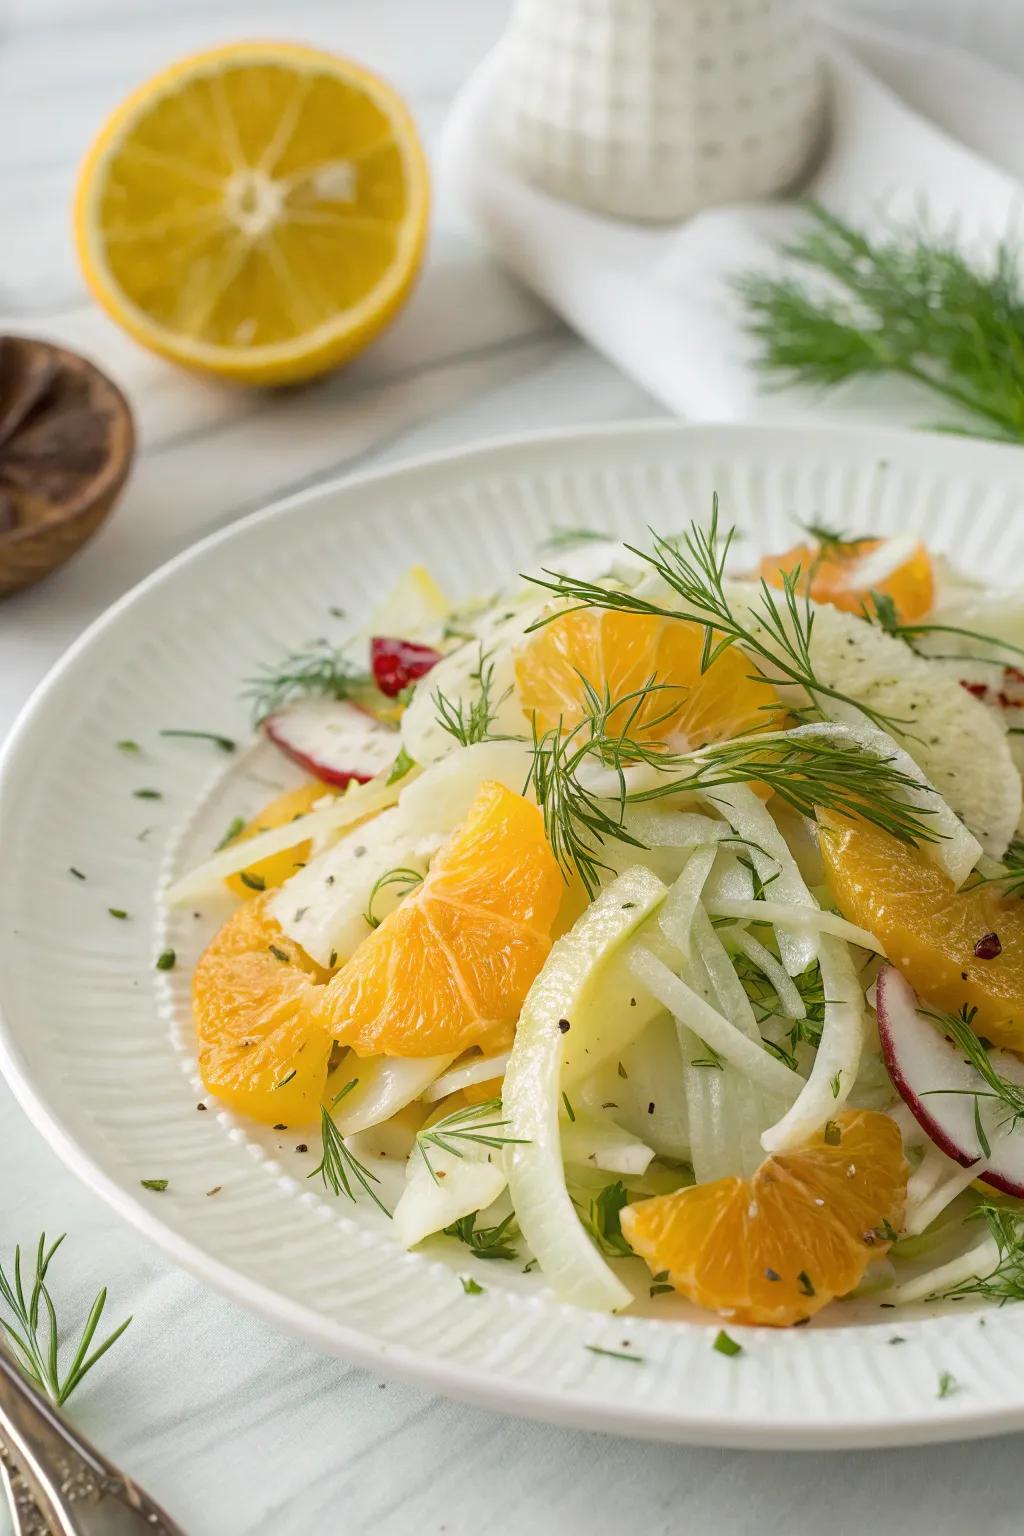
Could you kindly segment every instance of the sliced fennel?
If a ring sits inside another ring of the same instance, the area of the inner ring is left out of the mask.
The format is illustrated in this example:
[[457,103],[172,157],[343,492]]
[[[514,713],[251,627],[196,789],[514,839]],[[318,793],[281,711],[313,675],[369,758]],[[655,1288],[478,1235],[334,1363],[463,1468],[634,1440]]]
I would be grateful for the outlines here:
[[421,1096],[453,1060],[451,1056],[424,1058],[369,1057],[361,1059],[349,1054],[337,1073],[346,1082],[354,1080],[356,1085],[346,1093],[334,1112],[335,1123],[345,1137],[378,1125]]
[[621,1126],[605,1112],[586,1110],[575,1106],[573,1119],[563,1118],[561,1125],[561,1147],[564,1162],[594,1167],[603,1171],[624,1175],[642,1175],[654,1157],[653,1149]]
[[273,828],[244,841],[231,844],[177,880],[169,889],[166,897],[172,905],[184,905],[219,889],[225,879],[261,860],[310,840],[337,835],[356,823],[396,803],[402,786],[387,784],[385,774],[365,784],[354,785],[329,805],[297,818],[281,827]]
[[431,1103],[444,1098],[464,1088],[503,1077],[510,1057],[510,1051],[504,1051],[491,1056],[474,1055],[458,1063],[433,1082],[421,1096],[424,1102]]
[[717,1054],[769,1092],[777,1093],[788,1101],[794,1099],[804,1085],[799,1076],[707,1002],[691,987],[672,972],[661,960],[642,944],[637,944],[631,952],[630,967],[635,977],[682,1024],[692,1031]]
[[[600,1040],[599,1054],[606,1054],[610,1037],[623,1027],[617,1013],[606,1011],[608,974],[617,952],[662,903],[667,889],[647,870],[636,867],[615,879],[580,917],[570,932],[556,942],[524,1005],[505,1078],[502,1103],[510,1134],[523,1143],[506,1147],[505,1160],[511,1196],[521,1230],[551,1287],[561,1299],[599,1310],[615,1310],[628,1304],[632,1296],[594,1247],[580,1223],[567,1190],[561,1151],[560,1124],[564,1043],[576,1037],[573,1054],[577,1064],[585,1063],[588,1039]],[[569,1021],[569,1033],[560,1029],[560,1021]]]
[[473,1212],[486,1210],[505,1189],[507,1181],[500,1154],[491,1154],[487,1149],[470,1142],[464,1144],[461,1156],[431,1147],[430,1162],[436,1177],[432,1175],[416,1142],[410,1154],[406,1170],[406,1184],[393,1212],[394,1228],[400,1241],[407,1249]]
[[885,952],[879,940],[870,932],[851,923],[837,914],[814,906],[793,906],[771,901],[726,901],[708,904],[712,915],[746,921],[767,923],[787,931],[791,929],[803,930],[815,934],[829,935],[884,956]]

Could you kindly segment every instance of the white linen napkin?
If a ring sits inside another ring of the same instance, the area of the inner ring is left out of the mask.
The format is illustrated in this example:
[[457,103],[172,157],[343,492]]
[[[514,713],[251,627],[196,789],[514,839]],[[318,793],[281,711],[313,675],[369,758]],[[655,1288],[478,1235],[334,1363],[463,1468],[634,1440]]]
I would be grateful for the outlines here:
[[[738,204],[707,210],[678,226],[642,226],[608,218],[564,202],[525,182],[507,162],[491,138],[489,103],[500,66],[500,44],[463,89],[447,121],[442,147],[441,173],[492,252],[593,344],[677,414],[704,420],[880,420],[918,426],[951,419],[951,411],[924,390],[896,381],[858,382],[826,394],[808,389],[774,389],[755,366],[756,347],[744,331],[742,306],[731,285],[735,273],[778,268],[778,248],[807,221],[796,200]],[[1024,221],[1024,85],[967,55],[922,44],[886,30],[832,21],[822,31],[832,86],[832,128],[825,158],[800,191],[869,230],[886,220],[924,217],[939,230],[955,224],[963,241],[983,256],[1000,235]]]

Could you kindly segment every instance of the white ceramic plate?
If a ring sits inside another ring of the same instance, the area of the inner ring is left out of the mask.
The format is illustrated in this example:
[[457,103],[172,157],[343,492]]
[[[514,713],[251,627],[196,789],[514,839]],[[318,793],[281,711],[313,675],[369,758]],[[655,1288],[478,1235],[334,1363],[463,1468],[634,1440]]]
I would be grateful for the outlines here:
[[[1024,1309],[931,1312],[912,1319],[870,1306],[833,1306],[809,1329],[743,1332],[744,1354],[733,1360],[711,1350],[718,1324],[693,1314],[602,1317],[553,1302],[539,1277],[502,1262],[475,1266],[448,1242],[408,1256],[375,1209],[333,1200],[305,1178],[316,1157],[294,1150],[303,1134],[256,1131],[215,1108],[200,1113],[187,995],[190,966],[221,911],[164,915],[160,887],[215,844],[231,817],[266,800],[283,770],[268,748],[226,756],[207,743],[160,737],[165,727],[249,734],[239,681],[309,638],[346,628],[328,610],[341,606],[355,624],[413,560],[423,560],[456,597],[531,565],[550,526],[578,523],[641,537],[647,523],[669,532],[706,513],[717,488],[725,517],[744,528],[751,551],[790,543],[794,518],[856,531],[918,529],[974,574],[1012,580],[1024,557],[1022,452],[940,437],[863,432],[684,427],[657,423],[506,442],[313,491],[239,523],[190,550],[127,595],[79,640],[31,701],[7,745],[0,769],[0,1061],[25,1110],[69,1165],[178,1261],[240,1302],[325,1349],[488,1406],[594,1428],[687,1441],[763,1447],[894,1445],[1024,1427]],[[179,953],[178,969],[158,974],[153,961],[167,944]],[[641,1364],[594,1354],[586,1344],[642,1355]],[[487,1292],[466,1297],[458,1274],[474,1272]],[[938,1398],[941,1371],[952,1373],[959,1391]],[[166,1194],[141,1189],[141,1178],[168,1178]],[[138,757],[117,750],[123,737],[143,745]],[[136,799],[133,791],[153,788],[163,799]]]

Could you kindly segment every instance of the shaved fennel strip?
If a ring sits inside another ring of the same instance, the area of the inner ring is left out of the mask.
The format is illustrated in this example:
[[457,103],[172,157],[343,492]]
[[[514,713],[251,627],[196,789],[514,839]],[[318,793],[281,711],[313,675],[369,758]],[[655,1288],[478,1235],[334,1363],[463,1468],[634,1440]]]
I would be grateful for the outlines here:
[[432,1082],[421,1095],[423,1102],[432,1103],[464,1088],[497,1078],[503,1078],[511,1052],[505,1051],[492,1056],[476,1056],[453,1067]]
[[655,1154],[641,1139],[619,1126],[606,1112],[575,1109],[575,1121],[563,1120],[560,1129],[563,1161],[622,1175],[641,1175],[646,1171]]
[[941,1266],[926,1272],[888,1291],[886,1297],[897,1305],[922,1300],[936,1293],[947,1290],[976,1278],[982,1279],[992,1274],[1000,1263],[1000,1252],[995,1239],[990,1237],[967,1252]]
[[907,1188],[907,1199],[908,1209],[913,1209],[923,1201],[942,1181],[946,1177],[959,1166],[933,1143],[928,1139],[925,1144],[925,1150],[920,1163],[910,1176]]
[[875,936],[834,913],[812,906],[801,907],[786,905],[772,901],[719,901],[711,909],[712,915],[733,918],[744,921],[762,922],[776,926],[802,928],[824,936],[829,936],[885,956],[884,948]]
[[218,887],[226,878],[264,859],[292,848],[303,842],[329,834],[338,834],[361,819],[397,803],[402,784],[389,785],[379,778],[348,791],[331,804],[241,842],[233,843],[178,879],[168,890],[167,899],[173,906],[186,904]]
[[692,927],[692,934],[716,997],[719,1011],[749,1039],[761,1046],[761,1038],[752,1006],[726,950],[702,906],[696,910]]
[[[774,905],[816,910],[817,906],[784,839],[764,804],[748,785],[739,784],[720,787],[704,798],[727,819],[737,835],[748,843],[746,851],[762,882],[769,882]],[[815,959],[816,952],[813,935],[781,926],[777,939],[783,964],[790,975],[802,974]]]
[[769,1153],[783,1152],[797,1145],[822,1125],[834,1111],[844,1104],[856,1080],[864,1040],[866,1011],[863,993],[847,949],[835,938],[823,933],[818,939],[818,957],[825,1003],[822,1033],[810,1074],[797,1100],[782,1118],[763,1135],[762,1144]]
[[731,839],[735,835],[729,823],[695,812],[674,811],[637,805],[628,807],[624,819],[625,830],[649,848],[682,848],[695,847]]
[[334,1112],[335,1122],[343,1136],[356,1134],[389,1119],[401,1109],[421,1096],[425,1088],[437,1078],[454,1059],[450,1054],[429,1058],[402,1058],[385,1056],[345,1059],[339,1071],[345,1081],[355,1080],[356,1086],[347,1093]]
[[925,1231],[931,1224],[952,1201],[986,1171],[989,1162],[983,1159],[967,1168],[959,1167],[954,1175],[939,1184],[913,1209],[909,1208],[905,1224],[908,1235],[915,1236]]
[[719,1055],[769,1091],[778,1093],[791,1101],[804,1085],[802,1079],[745,1034],[671,971],[656,955],[639,943],[632,948],[629,962],[632,973],[676,1019],[690,1029]]
[[716,851],[713,847],[696,847],[679,877],[671,887],[659,914],[659,926],[667,939],[687,961],[691,953],[691,929],[700,901],[701,893],[715,861]]
[[785,1017],[795,1020],[806,1019],[806,1009],[798,989],[780,962],[769,950],[750,934],[741,928],[730,930],[729,936],[734,946],[754,964],[777,993],[781,1010]]

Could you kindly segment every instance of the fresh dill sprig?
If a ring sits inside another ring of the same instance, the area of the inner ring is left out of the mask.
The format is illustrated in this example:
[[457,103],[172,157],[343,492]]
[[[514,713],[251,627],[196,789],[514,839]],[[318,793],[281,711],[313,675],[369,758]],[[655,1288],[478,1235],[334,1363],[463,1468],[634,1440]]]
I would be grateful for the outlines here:
[[[696,622],[705,627],[700,666],[702,674],[728,648],[738,643],[752,661],[752,680],[771,686],[783,682],[796,685],[809,694],[850,706],[883,730],[900,723],[818,678],[810,655],[815,613],[809,599],[800,596],[801,574],[799,567],[783,574],[781,596],[762,578],[754,607],[746,617],[738,612],[725,589],[725,567],[736,529],[719,534],[719,502],[717,492],[713,494],[710,524],[706,529],[694,521],[680,540],[670,541],[652,531],[653,547],[649,552],[627,545],[682,601],[682,606],[668,606],[634,592],[549,571],[529,580],[579,608],[587,607]],[[558,617],[562,609],[538,619],[530,628],[538,630]]]
[[[957,1089],[924,1090],[928,1094],[962,1094],[975,1097],[976,1103],[983,1098],[994,1099],[1008,1111],[1007,1121],[1013,1129],[1024,1119],[1024,1085],[1015,1083],[998,1072],[985,1046],[972,1026],[978,1013],[976,1008],[963,1006],[958,1014],[925,1010],[925,1016],[931,1019],[947,1037],[951,1038],[957,1049],[985,1082],[987,1090]],[[980,1120],[976,1114],[976,1128],[982,1149],[987,1157],[991,1153]]]
[[896,375],[911,380],[975,417],[975,433],[1012,441],[1024,440],[1024,297],[1019,248],[1011,237],[1000,240],[987,266],[973,265],[950,234],[930,230],[924,222],[886,229],[874,239],[812,202],[807,229],[784,251],[811,279],[810,286],[796,276],[777,277],[754,272],[742,275],[735,284],[747,308],[749,330],[761,345],[761,366],[781,382],[831,388],[862,376]]
[[373,679],[366,673],[358,670],[342,648],[332,646],[325,640],[317,640],[308,649],[290,654],[276,665],[265,667],[260,674],[247,680],[242,695],[251,701],[254,722],[258,723],[272,713],[300,697],[316,695],[338,699],[351,698],[373,688]]
[[[800,1044],[806,1043],[816,1048],[820,1042],[824,1022],[826,999],[819,965],[816,960],[809,968],[792,979],[805,1009],[805,1018],[787,1021],[790,1051],[769,1040],[764,1041],[767,1048],[795,1070],[797,1063],[793,1053]],[[750,1003],[758,1026],[773,1018],[784,1018],[781,1001],[773,984],[746,954],[738,952],[730,955],[735,970]]]
[[123,1334],[133,1319],[127,1318],[103,1341],[93,1349],[93,1343],[107,1301],[107,1291],[104,1287],[94,1300],[69,1363],[62,1365],[59,1357],[61,1341],[56,1306],[48,1284],[48,1272],[53,1258],[65,1240],[64,1234],[49,1245],[44,1232],[38,1240],[31,1280],[22,1273],[22,1250],[16,1246],[10,1277],[0,1265],[0,1299],[9,1311],[12,1321],[0,1315],[0,1326],[12,1345],[16,1363],[57,1405],[64,1404],[90,1370]]
[[[918,650],[914,642],[924,636],[936,634],[946,635],[980,643],[995,651],[1003,650],[1019,657],[1024,655],[1024,648],[997,637],[956,625],[928,623],[905,623],[901,621],[897,606],[889,594],[873,590],[869,594],[869,600],[862,605],[862,615],[867,621],[876,625],[892,636],[902,640],[913,649]],[[999,664],[999,657],[978,657],[971,654],[937,655],[933,652],[918,652],[937,660],[979,660]]]
[[802,815],[813,818],[818,808],[869,821],[899,840],[914,845],[939,840],[941,835],[927,823],[932,810],[907,803],[904,793],[921,790],[920,782],[898,768],[891,758],[878,756],[855,744],[839,745],[831,738],[772,736],[740,738],[706,747],[688,759],[663,759],[666,769],[685,763],[693,770],[686,775],[626,796],[630,804],[685,792],[706,793],[734,783],[762,782]]
[[445,1235],[455,1238],[468,1246],[472,1254],[479,1259],[516,1261],[518,1257],[518,1251],[509,1244],[508,1239],[519,1234],[514,1213],[508,1215],[499,1223],[490,1227],[477,1226],[479,1212],[473,1212],[444,1228]]
[[482,1102],[462,1107],[416,1133],[417,1148],[434,1182],[440,1182],[430,1158],[429,1147],[459,1158],[465,1157],[464,1145],[469,1143],[495,1150],[510,1144],[525,1144],[523,1139],[501,1134],[510,1121],[501,1117],[502,1103],[500,1098],[493,1098]]
[[1003,884],[1003,895],[1020,897],[1024,896],[1024,839],[1014,838],[1003,855],[1001,861],[1002,868],[999,873],[985,874],[974,872],[972,884],[968,889],[981,884]]
[[988,1275],[964,1281],[944,1291],[933,1293],[927,1300],[955,1300],[970,1296],[980,1296],[1001,1303],[1024,1300],[1024,1210],[984,1202],[970,1212],[964,1221],[984,1221],[996,1245],[998,1256],[997,1264]]
[[811,522],[802,522],[798,521],[798,525],[816,543],[823,554],[841,557],[854,554],[865,543],[870,541],[871,536],[851,534],[843,530],[834,530],[824,525]]
[[397,867],[386,871],[379,876],[371,889],[364,915],[364,919],[370,928],[375,929],[380,925],[381,919],[374,914],[374,902],[381,890],[393,885],[403,886],[402,896],[406,894],[423,881],[424,877],[420,872],[411,868]]
[[496,700],[492,699],[494,664],[481,644],[476,669],[470,673],[470,680],[477,683],[477,695],[468,704],[461,698],[454,701],[438,690],[432,695],[437,723],[463,747],[491,739],[491,727],[501,706],[512,692],[511,686]]
[[355,1185],[365,1191],[384,1214],[390,1217],[391,1213],[373,1187],[379,1180],[348,1147],[330,1112],[356,1085],[359,1079],[353,1079],[334,1096],[330,1108],[321,1105],[322,1155],[321,1163],[306,1177],[321,1177],[325,1186],[337,1197],[343,1194],[355,1204],[358,1198]]

